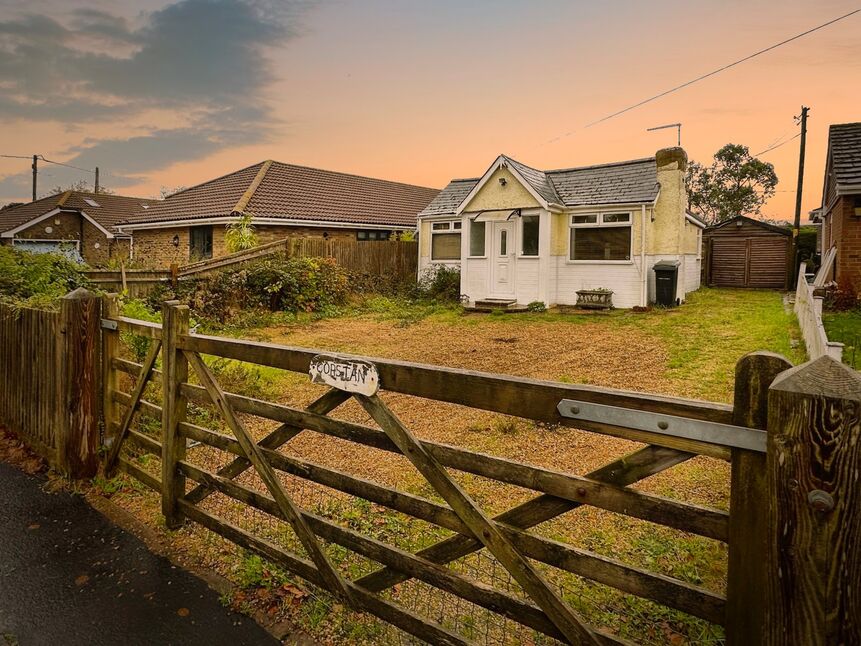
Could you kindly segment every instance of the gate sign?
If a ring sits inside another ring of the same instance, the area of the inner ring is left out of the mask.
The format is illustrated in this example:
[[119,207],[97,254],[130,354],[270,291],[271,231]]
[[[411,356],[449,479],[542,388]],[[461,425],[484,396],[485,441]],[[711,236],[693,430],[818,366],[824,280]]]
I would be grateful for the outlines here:
[[310,378],[313,383],[325,384],[346,392],[355,393],[370,396],[376,393],[379,387],[379,376],[375,365],[366,361],[323,355],[317,355],[311,360],[309,371]]

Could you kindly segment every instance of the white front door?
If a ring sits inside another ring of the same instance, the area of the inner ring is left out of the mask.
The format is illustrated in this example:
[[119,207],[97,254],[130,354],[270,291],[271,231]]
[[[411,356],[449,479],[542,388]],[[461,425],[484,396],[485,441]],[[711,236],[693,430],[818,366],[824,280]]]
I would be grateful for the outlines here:
[[491,268],[491,275],[490,296],[500,298],[513,298],[515,293],[514,277],[515,267],[515,223],[507,221],[492,223]]

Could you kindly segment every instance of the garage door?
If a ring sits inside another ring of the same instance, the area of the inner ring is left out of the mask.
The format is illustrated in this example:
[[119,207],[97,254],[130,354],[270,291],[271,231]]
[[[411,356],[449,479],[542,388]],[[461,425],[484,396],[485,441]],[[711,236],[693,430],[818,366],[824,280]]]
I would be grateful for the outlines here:
[[786,265],[789,240],[788,236],[768,237],[736,238],[732,237],[722,238],[718,237],[712,238],[711,257],[711,284],[715,286],[770,288],[785,288]]
[[13,241],[13,245],[16,249],[33,253],[54,253],[63,255],[72,260],[79,262],[83,261],[78,249],[78,241],[59,241],[37,240],[19,240],[17,239]]

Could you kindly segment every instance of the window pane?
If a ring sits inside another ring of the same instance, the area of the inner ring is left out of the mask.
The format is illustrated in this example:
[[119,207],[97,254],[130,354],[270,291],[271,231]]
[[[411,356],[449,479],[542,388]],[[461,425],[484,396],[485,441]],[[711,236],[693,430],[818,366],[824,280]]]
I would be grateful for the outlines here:
[[536,215],[522,216],[522,230],[523,234],[522,249],[522,255],[533,256],[538,255],[539,237],[539,216]]
[[444,234],[436,234],[432,235],[432,245],[431,256],[433,260],[453,260],[460,259],[461,255],[461,237],[459,233],[446,233]]
[[486,222],[472,222],[470,225],[470,256],[485,256],[485,240]]
[[500,236],[499,255],[503,256],[507,255],[507,230],[503,229],[500,232]]
[[584,215],[576,215],[572,216],[572,224],[593,224],[597,223],[597,214],[588,214]]
[[207,259],[212,257],[213,230],[212,226],[198,226],[190,228],[190,257],[194,259]]
[[631,227],[601,227],[597,228],[577,228],[571,229],[571,260],[630,260],[631,232]]
[[462,227],[462,223],[460,222],[453,222],[452,224],[452,228],[455,230],[460,230]]
[[439,223],[433,223],[432,228],[435,231],[443,230],[447,230],[451,227],[449,222],[441,222]]
[[368,238],[368,232],[366,231],[358,231],[357,234],[357,239],[360,240],[367,240]]
[[604,214],[602,217],[602,221],[605,223],[615,223],[630,222],[630,213],[616,213],[612,214]]

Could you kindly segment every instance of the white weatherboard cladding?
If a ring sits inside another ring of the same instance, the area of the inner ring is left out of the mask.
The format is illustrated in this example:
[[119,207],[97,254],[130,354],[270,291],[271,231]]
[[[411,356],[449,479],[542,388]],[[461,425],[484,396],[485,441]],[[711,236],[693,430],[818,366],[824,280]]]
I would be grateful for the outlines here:
[[539,297],[540,272],[541,266],[539,258],[530,258],[518,257],[515,264],[516,274],[515,294],[518,303],[525,304],[539,300],[544,300]]
[[556,262],[556,304],[573,305],[577,302],[577,290],[604,288],[613,290],[612,302],[615,308],[631,308],[641,304],[641,275],[639,269],[639,258],[630,263],[611,264],[607,263],[571,263],[563,256],[553,257]]
[[694,291],[700,288],[701,274],[701,260],[695,255],[687,254],[684,261],[685,267],[684,284],[686,293]]
[[464,261],[465,270],[462,276],[462,282],[461,289],[462,293],[468,295],[471,301],[483,299],[488,297],[489,271],[489,261],[485,258],[475,258]]

